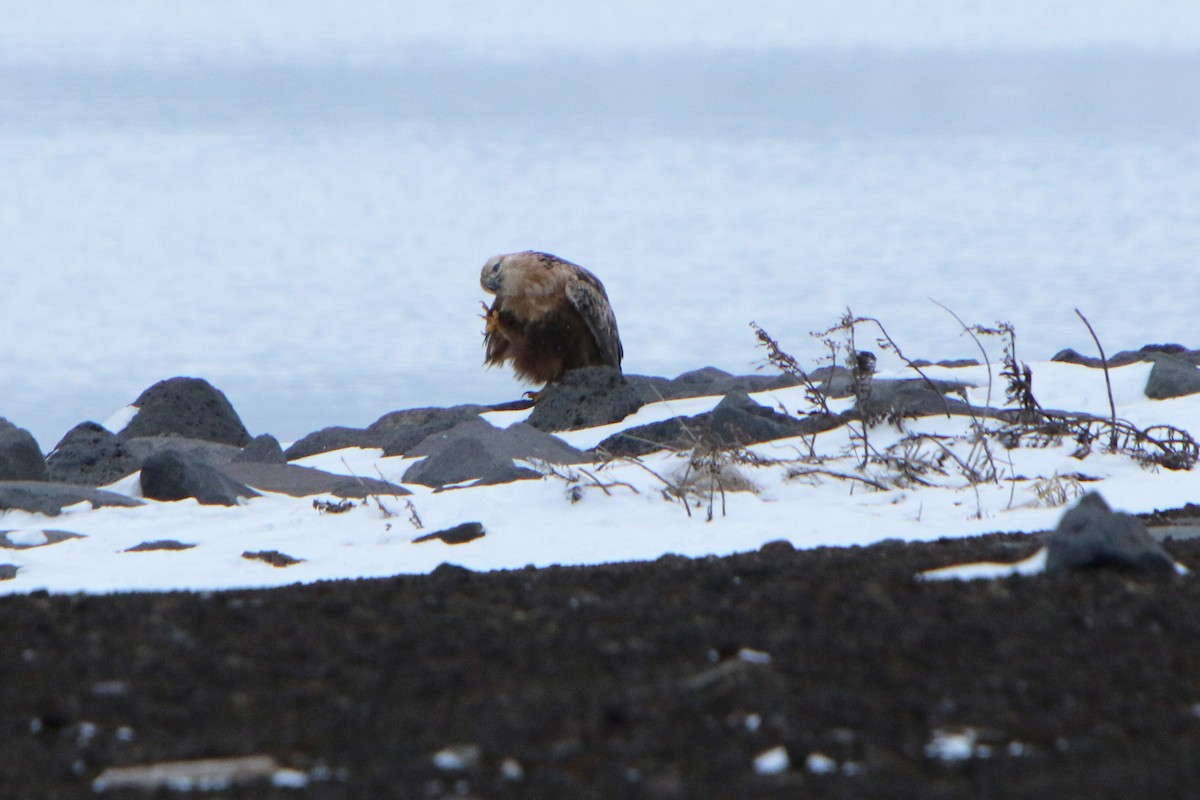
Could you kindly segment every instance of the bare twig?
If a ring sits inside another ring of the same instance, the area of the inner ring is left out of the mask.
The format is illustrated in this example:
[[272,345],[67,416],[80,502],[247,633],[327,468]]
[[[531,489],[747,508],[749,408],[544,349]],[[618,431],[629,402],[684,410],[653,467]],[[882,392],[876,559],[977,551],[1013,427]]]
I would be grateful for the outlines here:
[[832,415],[825,398],[825,392],[815,384],[806,371],[801,368],[794,357],[782,350],[778,342],[756,323],[751,321],[750,326],[754,331],[761,345],[767,350],[769,362],[782,372],[796,378],[801,381],[811,402],[819,406],[823,413]]
[[880,491],[888,491],[889,487],[882,483],[873,479],[851,473],[846,473],[820,468],[795,468],[788,471],[785,478],[790,480],[802,477],[815,476],[823,476],[843,480],[862,483]]
[[1113,432],[1110,441],[1110,449],[1117,450],[1116,424],[1117,420],[1109,369],[1107,359],[1100,341],[1091,324],[1077,307],[1074,311],[1084,323],[1092,337],[1099,351],[1105,378],[1113,428]]
[[986,349],[982,344],[974,329],[966,325],[959,315],[950,308],[933,298],[929,298],[931,302],[940,307],[954,318],[962,328],[972,339],[979,350],[986,366],[988,377],[988,388],[985,403],[985,407],[990,407],[993,387],[993,377],[992,366]]

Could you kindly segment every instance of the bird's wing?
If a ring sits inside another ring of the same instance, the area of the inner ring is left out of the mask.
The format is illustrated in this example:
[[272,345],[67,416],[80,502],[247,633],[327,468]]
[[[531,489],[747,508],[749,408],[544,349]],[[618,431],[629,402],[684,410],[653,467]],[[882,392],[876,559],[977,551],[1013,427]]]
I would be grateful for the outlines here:
[[566,295],[571,304],[581,316],[595,340],[607,364],[619,369],[623,355],[623,349],[619,336],[616,319],[602,284],[593,274],[582,268],[573,265],[576,271],[575,278],[567,282]]

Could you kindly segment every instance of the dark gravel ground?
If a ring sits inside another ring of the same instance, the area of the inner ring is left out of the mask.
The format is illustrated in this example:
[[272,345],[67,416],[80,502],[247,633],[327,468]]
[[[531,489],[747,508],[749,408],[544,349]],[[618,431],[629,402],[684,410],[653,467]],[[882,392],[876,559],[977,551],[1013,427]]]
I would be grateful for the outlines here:
[[[967,561],[1017,560],[1040,546],[1039,536],[996,535],[930,543],[797,551],[782,543],[734,557],[480,574],[445,565],[432,575],[225,593],[0,598],[0,798],[149,797],[143,789],[94,793],[91,782],[106,767],[172,760],[262,754],[310,776],[305,788],[281,788],[262,781],[203,793],[204,797],[370,798],[460,796],[483,798],[1063,798],[1187,797],[1200,795],[1200,579],[1099,571],[967,583],[918,581],[918,570]],[[977,756],[952,762],[931,755],[936,731],[974,730]],[[791,757],[791,768],[775,775],[755,772],[755,757],[781,745]],[[1179,541],[1167,547],[1181,562],[1200,568],[1200,541]],[[468,756],[462,770],[439,768],[432,756],[449,747]],[[821,775],[805,767],[810,753],[827,755],[836,769]]]

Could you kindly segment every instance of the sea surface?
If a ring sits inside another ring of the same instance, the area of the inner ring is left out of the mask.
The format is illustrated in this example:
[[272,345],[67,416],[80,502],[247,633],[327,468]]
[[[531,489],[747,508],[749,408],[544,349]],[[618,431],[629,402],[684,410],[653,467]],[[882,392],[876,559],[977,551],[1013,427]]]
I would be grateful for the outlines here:
[[[0,35],[0,415],[32,431],[47,451],[76,422],[105,419],[157,380],[177,375],[203,376],[227,394],[251,430],[293,439],[325,425],[363,425],[398,407],[510,400],[529,387],[482,365],[479,268],[495,252],[547,250],[586,266],[604,279],[617,314],[630,372],[672,375],[708,364],[743,373],[762,366],[750,323],[758,322],[806,364],[825,355],[820,335],[847,311],[878,318],[910,358],[978,357],[960,324],[1013,323],[1020,358],[1043,359],[1066,347],[1095,352],[1079,308],[1110,352],[1168,340],[1200,348],[1200,12],[1183,3],[1018,3],[949,11],[934,3],[788,4],[759,0],[734,11],[715,3],[618,3],[606,14],[532,2],[521,15],[493,3],[461,2],[425,8],[360,1],[334,13],[316,2],[216,2],[184,11],[144,0],[114,2],[103,11],[73,0],[18,4]],[[864,327],[856,344],[873,348],[874,332]]]

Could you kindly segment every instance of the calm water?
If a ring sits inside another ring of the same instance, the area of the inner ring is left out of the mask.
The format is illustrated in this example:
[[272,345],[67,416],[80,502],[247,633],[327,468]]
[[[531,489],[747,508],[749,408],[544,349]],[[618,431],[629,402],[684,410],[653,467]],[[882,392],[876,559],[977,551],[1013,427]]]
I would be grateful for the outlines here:
[[395,407],[508,399],[526,388],[481,367],[478,268],[492,253],[529,248],[549,250],[588,266],[606,281],[620,321],[630,371],[671,375],[707,364],[748,372],[760,359],[747,323],[757,320],[804,359],[820,355],[810,332],[833,324],[846,306],[882,319],[910,356],[972,356],[973,346],[932,297],[972,322],[1012,321],[1026,359],[1092,345],[1072,309],[1085,311],[1111,351],[1169,339],[1200,347],[1194,307],[1200,282],[1200,57],[1185,48],[1154,52],[1124,48],[1030,51],[732,48],[694,52],[662,47],[619,56],[602,48],[571,57],[517,60],[431,54],[384,63],[296,57],[159,63],[125,42],[138,58],[16,58],[0,62],[0,304],[0,415],[31,429],[47,449],[76,421],[105,418],[157,379],[183,374],[204,376],[227,393],[251,429],[290,438],[329,424],[364,424]]

